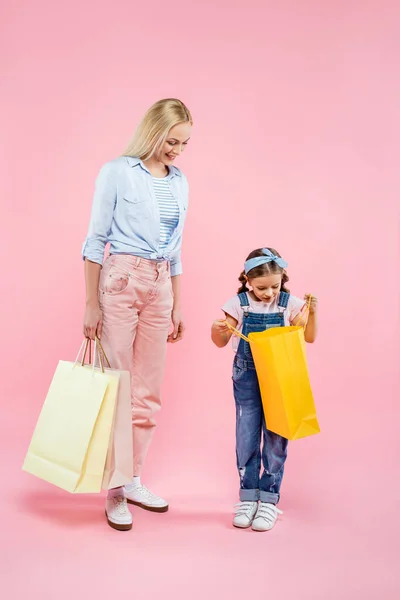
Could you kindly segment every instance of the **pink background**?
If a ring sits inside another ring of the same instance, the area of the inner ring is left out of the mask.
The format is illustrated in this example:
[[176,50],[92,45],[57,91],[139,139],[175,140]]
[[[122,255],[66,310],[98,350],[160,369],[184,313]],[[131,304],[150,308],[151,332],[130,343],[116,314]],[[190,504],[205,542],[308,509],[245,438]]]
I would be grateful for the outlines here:
[[[246,598],[260,593],[298,599],[398,599],[399,481],[398,456],[399,267],[398,250],[400,9],[397,2],[364,0],[326,2],[249,0],[243,4],[219,0],[136,3],[123,0],[72,2],[14,0],[1,8],[1,211],[3,262],[1,290],[1,459],[2,463],[0,584],[10,598],[99,598],[117,594],[139,598]],[[102,497],[72,497],[21,472],[21,463],[58,359],[73,359],[80,344],[84,299],[83,266],[79,255],[88,223],[94,180],[101,164],[122,152],[143,112],[154,101],[165,96],[178,96],[190,106],[195,120],[192,141],[180,163],[191,183],[191,206],[185,235],[183,292],[187,334],[183,344],[170,348],[164,391],[164,407],[146,471],[146,484],[171,501],[171,511],[163,516],[134,511],[134,530],[129,534],[117,534],[105,525]],[[234,446],[234,412],[230,376],[232,352],[212,347],[209,337],[210,323],[220,315],[219,306],[236,291],[237,279],[247,252],[261,245],[274,245],[290,263],[291,289],[297,296],[311,291],[320,297],[321,337],[307,352],[323,434],[291,444],[281,504],[285,514],[272,533],[261,535],[231,528],[231,508],[237,497]]]

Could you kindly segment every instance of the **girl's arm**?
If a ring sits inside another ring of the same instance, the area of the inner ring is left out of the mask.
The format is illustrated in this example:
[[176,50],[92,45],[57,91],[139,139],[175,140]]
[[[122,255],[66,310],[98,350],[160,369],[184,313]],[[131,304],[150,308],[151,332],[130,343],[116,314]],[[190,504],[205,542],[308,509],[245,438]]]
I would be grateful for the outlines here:
[[318,323],[317,314],[316,312],[312,313],[310,312],[309,318],[306,325],[304,335],[305,341],[309,343],[314,343],[317,337],[318,327]]
[[296,316],[291,323],[292,326],[300,326],[305,327],[304,334],[305,341],[308,343],[314,343],[317,337],[318,329],[317,306],[318,301],[316,297],[308,295],[307,294],[304,298],[310,306],[307,321],[307,314],[306,305],[304,305],[302,310]]
[[310,306],[309,309],[309,315],[307,323],[305,329],[304,333],[305,341],[309,343],[314,343],[317,337],[318,329],[317,306],[319,300],[315,297],[310,295],[306,295],[305,299]]
[[[226,346],[229,342],[232,336],[232,332],[226,325],[224,320],[215,320],[212,326],[211,334],[211,338],[213,342],[217,347],[221,348]],[[232,326],[236,328],[239,322],[231,316],[226,314],[226,321]]]

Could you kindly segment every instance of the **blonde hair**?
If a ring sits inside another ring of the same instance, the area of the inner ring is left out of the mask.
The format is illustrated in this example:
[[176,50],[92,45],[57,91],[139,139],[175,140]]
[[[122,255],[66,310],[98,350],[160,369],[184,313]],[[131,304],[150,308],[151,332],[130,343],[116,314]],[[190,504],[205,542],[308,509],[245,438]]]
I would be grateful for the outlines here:
[[151,106],[148,110],[137,128],[131,141],[122,156],[137,157],[145,161],[160,151],[168,136],[169,130],[178,124],[186,122],[193,124],[192,117],[187,107],[178,99],[169,98],[160,100]]

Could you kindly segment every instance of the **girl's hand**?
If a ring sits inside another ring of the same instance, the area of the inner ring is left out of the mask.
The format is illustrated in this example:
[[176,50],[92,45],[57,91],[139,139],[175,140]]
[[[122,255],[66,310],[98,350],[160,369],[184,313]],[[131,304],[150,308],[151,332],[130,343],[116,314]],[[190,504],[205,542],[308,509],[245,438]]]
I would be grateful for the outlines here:
[[170,343],[175,343],[182,340],[185,328],[182,317],[182,312],[178,309],[173,309],[171,317],[174,329],[171,334],[169,334],[167,341]]
[[317,311],[318,303],[318,298],[310,294],[306,294],[304,298],[304,299],[307,303],[307,306],[309,306],[309,313],[314,315]]
[[98,304],[96,305],[87,305],[85,310],[83,332],[85,337],[94,340],[96,335],[100,339],[102,331],[102,327],[103,317],[102,312]]
[[227,345],[230,340],[232,336],[232,332],[226,323],[228,323],[233,327],[237,327],[237,320],[230,316],[231,315],[226,315],[226,320],[217,320],[213,322],[211,332],[211,337],[213,342],[216,346],[221,348]]
[[223,334],[230,333],[230,329],[227,325],[225,320],[215,320],[212,325],[212,329],[219,334]]

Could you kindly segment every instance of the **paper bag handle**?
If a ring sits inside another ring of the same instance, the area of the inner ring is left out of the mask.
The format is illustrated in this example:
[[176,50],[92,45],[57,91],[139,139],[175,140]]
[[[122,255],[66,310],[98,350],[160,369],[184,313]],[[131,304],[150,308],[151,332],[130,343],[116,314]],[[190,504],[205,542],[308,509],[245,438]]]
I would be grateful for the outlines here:
[[101,343],[100,339],[96,336],[95,341],[100,349],[102,355],[104,359],[107,364],[108,368],[111,368],[111,366],[107,356]]
[[98,353],[101,372],[104,373],[104,360],[110,369],[111,368],[110,363],[105,352],[103,347],[98,337],[95,337],[94,345],[93,364],[91,358],[91,338],[86,338],[82,343],[80,349],[76,358],[75,364],[77,363],[81,354],[82,354],[82,358],[80,362],[82,367],[84,366],[88,349],[89,349],[89,361],[88,365],[92,363],[93,371],[97,363],[96,362],[97,355]]
[[301,320],[302,315],[303,317],[304,312],[308,314],[307,319],[303,327],[305,329],[306,325],[307,327],[309,313],[311,304],[312,296],[310,293],[309,296],[308,303],[307,303],[305,311],[304,310],[304,306],[303,308],[300,312],[298,316],[299,316]]
[[224,321],[224,323],[232,332],[232,333],[238,337],[242,338],[245,341],[249,343],[251,343],[250,342],[249,338],[244,335],[230,324],[226,321]]

